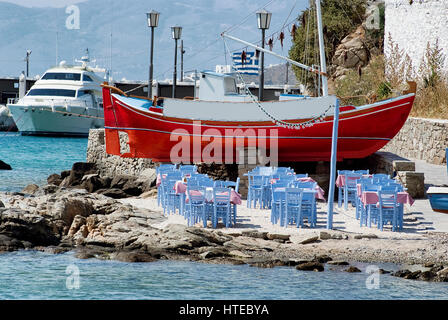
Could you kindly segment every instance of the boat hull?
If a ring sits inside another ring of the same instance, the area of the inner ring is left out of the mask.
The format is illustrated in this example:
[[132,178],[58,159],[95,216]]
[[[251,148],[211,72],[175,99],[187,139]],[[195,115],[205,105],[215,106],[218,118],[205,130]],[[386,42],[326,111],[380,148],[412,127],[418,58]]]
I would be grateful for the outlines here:
[[104,127],[103,112],[102,110],[91,109],[79,108],[74,107],[68,112],[65,107],[54,107],[54,108],[42,106],[30,106],[11,104],[8,107],[19,131],[23,135],[61,136],[88,136],[90,129]]
[[[107,153],[124,157],[149,158],[157,162],[190,162],[241,163],[238,154],[239,149],[257,148],[260,153],[272,160],[274,156],[278,162],[330,161],[331,147],[333,116],[328,116],[321,122],[299,130],[279,127],[268,121],[256,122],[247,122],[204,121],[166,117],[162,114],[123,103],[117,95],[112,95],[109,88],[103,88],[103,94]],[[404,124],[412,107],[415,95],[410,94],[400,98],[376,104],[371,107],[342,112],[340,116],[337,160],[365,158],[385,146],[398,132]],[[189,148],[182,148],[185,154],[173,160],[173,156],[180,148],[179,143]],[[306,120],[287,120],[292,123],[299,123]]]
[[431,208],[432,206],[433,211],[444,213],[448,213],[448,188],[446,187],[430,187],[427,191],[427,195],[430,202]]

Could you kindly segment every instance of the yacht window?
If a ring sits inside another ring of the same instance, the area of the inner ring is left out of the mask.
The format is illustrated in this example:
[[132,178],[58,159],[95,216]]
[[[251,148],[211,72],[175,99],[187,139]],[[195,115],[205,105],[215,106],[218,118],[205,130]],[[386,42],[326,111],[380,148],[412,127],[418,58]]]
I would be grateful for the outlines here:
[[83,81],[86,81],[93,82],[93,79],[89,76],[84,74],[83,77]]
[[47,73],[40,79],[47,80],[61,80],[76,81],[80,81],[81,77],[81,74],[77,73]]
[[32,89],[28,92],[27,96],[55,96],[70,97],[74,97],[76,96],[76,92],[75,90],[61,89]]
[[79,90],[78,93],[78,97],[79,97],[90,94],[92,93],[88,90]]

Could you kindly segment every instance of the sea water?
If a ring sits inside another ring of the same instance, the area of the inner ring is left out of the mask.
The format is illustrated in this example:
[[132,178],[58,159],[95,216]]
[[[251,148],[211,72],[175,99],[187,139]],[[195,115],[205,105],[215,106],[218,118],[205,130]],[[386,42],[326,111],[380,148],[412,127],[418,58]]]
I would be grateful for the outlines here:
[[46,178],[53,173],[59,173],[64,170],[70,170],[74,162],[86,162],[86,154],[88,138],[71,138],[22,136],[17,133],[8,133],[0,132],[0,159],[10,165],[14,169],[11,171],[0,170],[0,191],[20,192],[26,185],[31,184],[41,185],[46,183]]
[[[402,279],[387,275],[370,274],[365,272],[369,266],[365,264],[356,264],[363,271],[359,273],[347,273],[341,268],[337,270],[321,272],[299,271],[292,267],[258,268],[245,265],[217,265],[194,262],[160,261],[148,263],[129,263],[92,259],[84,260],[76,259],[71,252],[57,255],[33,251],[20,251],[0,255],[0,299],[187,299],[258,300],[262,299],[275,300],[330,299],[334,300],[351,299],[448,299],[448,283],[433,283]],[[397,266],[383,266],[391,270]]]
[[[56,255],[33,251],[21,251],[10,253],[0,254],[0,299],[234,299],[238,300],[243,299],[448,299],[448,284],[407,280],[387,275],[370,274],[366,272],[369,265],[357,264],[362,273],[347,273],[341,270],[318,272],[307,272],[285,267],[266,269],[246,266],[218,265],[190,262],[160,261],[149,263],[126,263],[114,261],[104,261],[95,259],[83,260],[76,259],[71,253]],[[73,163],[86,160],[87,138],[65,138],[28,137],[0,132],[0,159],[12,166],[13,171],[0,171],[0,191],[19,191],[29,183],[44,184],[48,175],[70,169]],[[396,271],[399,267],[395,265],[380,265],[369,267]]]

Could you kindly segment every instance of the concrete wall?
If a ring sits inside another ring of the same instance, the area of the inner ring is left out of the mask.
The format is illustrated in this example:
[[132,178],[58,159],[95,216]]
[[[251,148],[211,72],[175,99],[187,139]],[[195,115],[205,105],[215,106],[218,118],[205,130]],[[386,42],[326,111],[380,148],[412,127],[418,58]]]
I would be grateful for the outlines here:
[[[106,154],[106,150],[104,129],[91,129],[89,133],[87,152],[87,162],[91,162],[96,163],[101,175],[114,177],[113,176],[121,174],[138,175],[146,168],[152,168],[154,165],[150,159],[144,159],[122,158],[118,156]],[[122,140],[126,140],[126,136],[119,136]]]
[[[385,53],[387,57],[389,50],[388,45],[388,38],[390,33],[394,42],[409,55],[413,62],[414,70],[417,70],[424,55],[428,41],[432,46],[438,38],[439,42],[439,47],[443,49],[444,54],[448,57],[448,0],[385,0]],[[448,58],[445,62],[445,67],[448,71]]]
[[445,149],[448,148],[448,120],[439,120],[415,118],[410,117],[396,137],[381,150],[394,153],[402,157],[407,158],[424,160],[429,163],[440,165],[446,163]]

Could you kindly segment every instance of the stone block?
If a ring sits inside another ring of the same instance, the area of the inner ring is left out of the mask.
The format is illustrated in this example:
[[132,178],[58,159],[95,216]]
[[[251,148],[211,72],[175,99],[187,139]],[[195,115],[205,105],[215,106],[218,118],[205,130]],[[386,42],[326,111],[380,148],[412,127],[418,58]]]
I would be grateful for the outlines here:
[[393,169],[395,172],[402,171],[410,171],[414,172],[415,170],[415,162],[411,161],[393,161]]
[[397,174],[397,180],[402,183],[405,188],[407,188],[407,192],[414,198],[424,198],[425,194],[424,177],[424,173],[420,173],[408,171],[398,171]]

